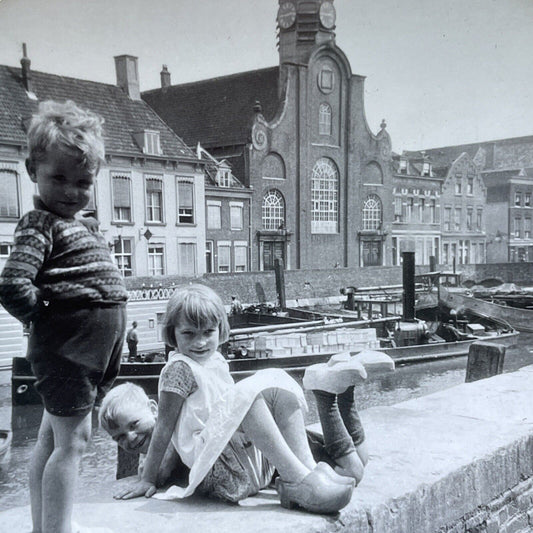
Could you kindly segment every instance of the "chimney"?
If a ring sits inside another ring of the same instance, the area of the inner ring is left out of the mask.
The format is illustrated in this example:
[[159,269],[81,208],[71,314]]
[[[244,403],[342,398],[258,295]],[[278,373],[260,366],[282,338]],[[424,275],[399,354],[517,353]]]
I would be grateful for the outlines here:
[[166,88],[170,87],[171,83],[171,75],[167,68],[167,65],[162,64],[162,71],[160,72],[161,82],[161,88]]
[[138,57],[129,55],[114,56],[116,70],[117,82],[117,86],[121,88],[133,100],[141,100],[140,93],[138,70]]
[[33,91],[31,69],[30,71],[31,60],[27,56],[27,50],[26,43],[23,43],[23,57],[20,62],[22,67],[22,80],[25,87],[26,91],[32,93]]

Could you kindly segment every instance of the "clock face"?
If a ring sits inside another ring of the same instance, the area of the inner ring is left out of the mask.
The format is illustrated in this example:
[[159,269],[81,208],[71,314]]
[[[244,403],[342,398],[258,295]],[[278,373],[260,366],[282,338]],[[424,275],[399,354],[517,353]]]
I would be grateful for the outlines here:
[[334,27],[335,23],[336,16],[335,9],[332,2],[327,1],[321,4],[319,13],[320,21],[323,27],[327,29],[331,29]]
[[294,23],[296,18],[296,8],[293,2],[285,2],[280,5],[277,18],[279,26],[283,29],[287,29],[291,27]]

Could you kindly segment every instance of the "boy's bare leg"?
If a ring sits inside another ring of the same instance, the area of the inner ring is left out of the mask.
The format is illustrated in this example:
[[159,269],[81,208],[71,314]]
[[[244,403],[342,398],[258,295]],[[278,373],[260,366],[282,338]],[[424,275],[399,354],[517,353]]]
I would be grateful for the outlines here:
[[264,391],[263,395],[266,403],[269,408],[278,427],[285,440],[293,452],[304,465],[311,470],[316,467],[316,462],[313,457],[307,438],[303,413],[300,405],[294,394],[283,389],[272,388]]
[[[287,443],[263,397],[259,396],[254,402],[244,419],[241,426],[247,436],[263,453],[277,469],[282,479],[289,482],[298,483],[302,481],[310,471],[294,453]],[[306,435],[303,431],[302,438],[306,440]]]
[[48,413],[44,411],[39,430],[36,444],[31,456],[29,476],[29,481],[31,508],[33,527],[33,533],[42,533],[42,485],[43,473],[47,462],[53,451],[54,445],[53,433],[51,424]]
[[45,466],[42,482],[42,533],[71,533],[72,529],[71,522],[71,517],[79,463],[91,433],[91,413],[83,416],[61,417],[48,414],[53,431],[54,439],[54,449]]

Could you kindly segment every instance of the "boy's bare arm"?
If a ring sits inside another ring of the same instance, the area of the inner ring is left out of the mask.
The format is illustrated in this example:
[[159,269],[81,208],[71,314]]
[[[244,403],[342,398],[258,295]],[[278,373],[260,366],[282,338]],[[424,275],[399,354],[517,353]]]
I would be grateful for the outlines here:
[[36,278],[51,247],[51,240],[45,229],[45,223],[40,228],[42,221],[39,213],[29,212],[19,222],[15,231],[13,248],[0,277],[0,301],[8,312],[23,323],[29,323],[36,309],[39,298],[39,290],[34,284]]

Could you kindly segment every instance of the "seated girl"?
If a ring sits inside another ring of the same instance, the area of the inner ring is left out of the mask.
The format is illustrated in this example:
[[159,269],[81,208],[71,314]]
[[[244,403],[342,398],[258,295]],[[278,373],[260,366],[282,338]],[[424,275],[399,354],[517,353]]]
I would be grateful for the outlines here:
[[220,298],[208,287],[201,285],[187,285],[176,290],[168,303],[164,329],[165,342],[175,348],[160,376],[157,418],[149,407],[140,418],[133,409],[130,415],[112,414],[108,408],[113,392],[104,401],[100,414],[102,424],[122,446],[141,451],[147,448],[147,456],[140,477],[116,494],[117,499],[127,499],[143,495],[149,497],[155,493],[158,477],[162,479],[173,464],[173,449],[190,470],[187,487],[174,486],[158,496],[165,499],[184,498],[195,491],[230,502],[238,502],[270,484],[275,469],[280,475],[274,482],[283,507],[299,506],[310,512],[335,513],[350,502],[354,480],[340,475],[324,462],[316,463],[311,452],[305,432],[303,412],[305,402],[301,388],[286,372],[278,369],[263,370],[237,383],[233,383],[227,362],[217,350],[219,344],[228,340],[229,330],[226,313]]

